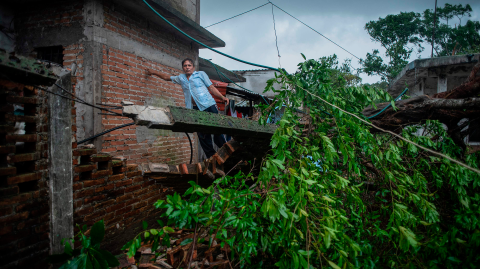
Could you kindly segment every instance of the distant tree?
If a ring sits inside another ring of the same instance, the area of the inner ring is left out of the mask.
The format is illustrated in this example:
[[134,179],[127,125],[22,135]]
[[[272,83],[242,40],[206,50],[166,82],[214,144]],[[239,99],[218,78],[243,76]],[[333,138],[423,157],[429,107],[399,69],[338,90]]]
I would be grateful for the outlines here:
[[[443,8],[441,7],[437,9],[435,32],[435,36],[433,36],[434,19],[434,11],[430,9],[425,10],[422,14],[413,12],[401,12],[395,15],[388,15],[375,21],[371,21],[366,24],[365,28],[373,40],[380,43],[386,50],[385,55],[388,60],[386,62],[377,49],[371,53],[367,53],[366,58],[360,61],[364,68],[360,70],[368,75],[377,75],[381,76],[382,80],[388,82],[395,78],[408,62],[413,52],[420,53],[434,40],[434,57],[456,54],[462,54],[476,52],[480,52],[480,33],[480,22],[468,20],[465,24],[462,25],[462,18],[471,16],[472,9],[470,5],[452,5],[447,3]],[[458,19],[458,24],[451,25],[453,19]]]

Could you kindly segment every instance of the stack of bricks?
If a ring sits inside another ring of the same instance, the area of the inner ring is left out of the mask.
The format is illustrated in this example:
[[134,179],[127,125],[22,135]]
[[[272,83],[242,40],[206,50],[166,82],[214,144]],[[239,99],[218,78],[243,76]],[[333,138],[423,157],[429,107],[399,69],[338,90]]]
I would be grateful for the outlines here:
[[[42,268],[47,266],[44,261],[49,252],[49,203],[47,182],[48,156],[48,124],[47,97],[45,93],[32,87],[6,80],[0,80],[0,180],[0,258],[3,268],[17,268],[28,267],[35,263],[35,268]],[[15,114],[14,108],[18,108]],[[23,108],[23,114],[19,111]]]
[[[106,243],[111,251],[119,251],[122,245],[129,240],[131,234],[128,230],[134,225],[144,220],[157,217],[160,212],[154,208],[153,204],[159,199],[164,198],[166,190],[157,185],[155,180],[143,176],[139,166],[135,164],[126,165],[126,159],[119,157],[113,157],[105,153],[99,153],[93,148],[87,147],[79,148],[73,151],[74,161],[74,183],[73,187],[74,199],[74,224],[81,226],[85,224],[89,227],[99,220],[104,220],[106,229]],[[115,241],[113,244],[108,241]],[[115,240],[116,237],[122,237]]]

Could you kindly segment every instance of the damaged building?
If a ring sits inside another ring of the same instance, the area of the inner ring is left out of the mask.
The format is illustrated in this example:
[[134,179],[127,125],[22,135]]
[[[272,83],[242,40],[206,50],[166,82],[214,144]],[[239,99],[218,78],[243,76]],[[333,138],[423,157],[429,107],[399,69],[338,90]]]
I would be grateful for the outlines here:
[[[124,1],[116,0],[54,1],[21,0],[0,4],[1,19],[0,84],[1,104],[0,153],[0,250],[1,268],[47,268],[46,256],[63,251],[62,238],[71,238],[78,230],[77,225],[91,225],[102,218],[105,222],[106,233],[103,247],[117,254],[122,245],[141,229],[141,221],[153,223],[160,213],[152,206],[154,202],[175,190],[180,191],[186,188],[190,179],[206,185],[245,159],[234,156],[236,151],[243,150],[248,158],[256,158],[266,150],[255,145],[270,138],[275,129],[271,126],[260,126],[254,122],[240,119],[228,119],[224,115],[198,116],[199,111],[185,110],[183,91],[178,85],[145,75],[145,69],[150,68],[174,75],[182,73],[181,60],[192,57],[199,66],[199,46],[177,32],[158,17],[140,0]],[[148,3],[170,21],[194,38],[211,47],[224,47],[225,43],[199,25],[200,15],[199,1],[152,0]],[[213,133],[236,133],[237,137],[221,148],[215,156],[205,162],[199,162],[197,140],[194,133],[201,130]],[[260,94],[240,92],[235,93],[254,100],[259,100]],[[169,119],[163,122],[152,120],[151,116],[158,116],[158,109]],[[243,77],[229,73],[228,76],[236,82],[245,81]],[[139,111],[152,112],[146,117]]]

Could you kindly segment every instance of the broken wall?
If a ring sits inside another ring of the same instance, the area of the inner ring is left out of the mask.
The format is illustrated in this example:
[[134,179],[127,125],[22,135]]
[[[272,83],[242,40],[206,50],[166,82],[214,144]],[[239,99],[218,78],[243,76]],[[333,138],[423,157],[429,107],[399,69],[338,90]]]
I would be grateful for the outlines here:
[[[29,5],[17,13],[15,22],[17,31],[17,53],[35,56],[35,48],[61,45],[64,49],[63,66],[70,67],[75,63],[75,95],[90,103],[119,104],[122,100],[131,101],[137,104],[184,106],[183,92],[179,86],[153,77],[146,77],[144,69],[149,68],[177,75],[181,72],[181,60],[188,57],[196,60],[198,56],[198,47],[181,41],[172,34],[164,31],[134,12],[122,6],[121,1],[103,1],[87,0],[61,4],[43,3],[39,5]],[[185,134],[167,131],[149,130],[143,127],[129,126],[87,142],[95,144],[97,150],[107,152],[114,156],[125,156],[129,163],[141,163],[149,161],[173,163],[188,162],[190,158],[190,145]],[[76,119],[76,142],[81,141],[105,130],[130,122],[125,118],[101,115],[99,110],[77,103],[75,107]],[[193,146],[195,150],[193,156],[197,156],[196,151],[196,138],[191,135]],[[193,13],[192,6],[186,9]]]
[[48,170],[48,118],[47,95],[43,92],[30,86],[0,78],[0,209],[0,259],[2,268],[33,268],[49,268],[44,259],[49,255],[49,221]]

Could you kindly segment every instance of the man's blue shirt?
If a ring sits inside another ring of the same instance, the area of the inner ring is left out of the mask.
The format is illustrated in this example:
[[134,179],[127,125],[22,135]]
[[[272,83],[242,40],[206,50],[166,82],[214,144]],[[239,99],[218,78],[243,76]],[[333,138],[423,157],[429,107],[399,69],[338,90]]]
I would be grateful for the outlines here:
[[213,105],[217,105],[214,99],[208,90],[208,87],[212,84],[206,73],[202,71],[196,71],[191,74],[190,79],[187,79],[187,75],[183,74],[176,76],[170,76],[171,80],[176,84],[181,85],[184,93],[186,108],[193,109],[192,100],[192,96],[194,100],[200,111],[202,111]]

